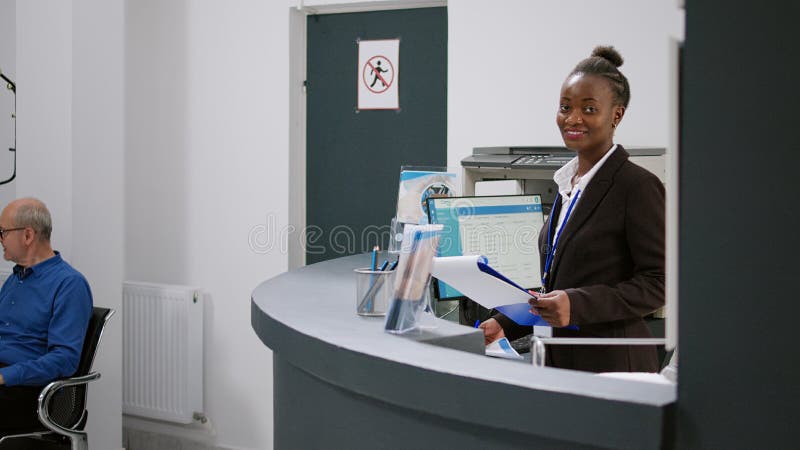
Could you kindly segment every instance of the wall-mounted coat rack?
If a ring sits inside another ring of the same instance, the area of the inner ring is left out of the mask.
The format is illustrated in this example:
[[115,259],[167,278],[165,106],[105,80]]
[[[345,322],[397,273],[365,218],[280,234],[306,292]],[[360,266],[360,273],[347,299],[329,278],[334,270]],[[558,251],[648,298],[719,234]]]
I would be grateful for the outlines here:
[[14,153],[13,171],[10,177],[0,182],[0,186],[9,183],[15,179],[16,175],[16,84],[4,74],[0,71],[0,78],[6,82],[7,89],[11,91],[14,96],[14,109],[12,113],[11,117],[14,123],[13,130],[13,147],[9,147],[9,151]]

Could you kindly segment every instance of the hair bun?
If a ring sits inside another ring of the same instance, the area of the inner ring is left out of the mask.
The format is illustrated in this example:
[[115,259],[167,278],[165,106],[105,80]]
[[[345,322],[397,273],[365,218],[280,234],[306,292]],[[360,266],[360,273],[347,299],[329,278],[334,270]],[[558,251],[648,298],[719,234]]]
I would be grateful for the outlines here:
[[618,51],[612,46],[596,46],[592,52],[591,57],[599,57],[607,60],[616,67],[620,67],[624,61],[622,57]]

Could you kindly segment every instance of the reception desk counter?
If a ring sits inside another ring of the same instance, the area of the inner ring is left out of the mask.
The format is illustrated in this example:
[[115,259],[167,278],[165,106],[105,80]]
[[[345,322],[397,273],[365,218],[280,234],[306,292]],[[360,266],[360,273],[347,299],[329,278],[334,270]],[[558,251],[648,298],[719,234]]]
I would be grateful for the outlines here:
[[355,283],[353,268],[369,266],[368,254],[340,258],[293,270],[261,283],[252,293],[251,325],[263,343],[274,352],[274,428],[276,449],[315,448],[373,449],[378,448],[492,449],[497,448],[658,448],[669,445],[676,390],[674,386],[601,377],[586,373],[549,368],[537,368],[525,363],[484,357],[481,331],[439,319],[434,329],[403,336],[384,333],[382,317],[361,317],[355,314]]

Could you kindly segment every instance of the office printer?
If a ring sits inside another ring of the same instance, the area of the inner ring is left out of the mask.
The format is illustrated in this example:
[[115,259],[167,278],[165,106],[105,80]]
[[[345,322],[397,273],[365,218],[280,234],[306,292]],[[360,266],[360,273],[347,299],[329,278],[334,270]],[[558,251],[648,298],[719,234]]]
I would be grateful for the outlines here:
[[[577,153],[564,147],[550,146],[511,146],[507,147],[475,147],[471,155],[464,158],[461,162],[463,173],[463,195],[468,196],[475,195],[476,183],[500,180],[518,180],[520,194],[541,194],[545,214],[548,214],[557,193],[557,186],[552,180],[554,172],[575,157]],[[664,183],[666,179],[665,149],[653,147],[624,148],[631,155],[631,161],[654,173]]]

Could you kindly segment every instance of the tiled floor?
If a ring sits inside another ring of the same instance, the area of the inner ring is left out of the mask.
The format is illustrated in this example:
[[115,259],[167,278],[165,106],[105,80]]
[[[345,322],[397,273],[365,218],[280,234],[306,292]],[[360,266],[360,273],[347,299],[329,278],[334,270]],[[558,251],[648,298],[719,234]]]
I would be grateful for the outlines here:
[[126,450],[225,450],[224,448],[205,444],[186,439],[163,435],[155,433],[123,428],[123,445]]

